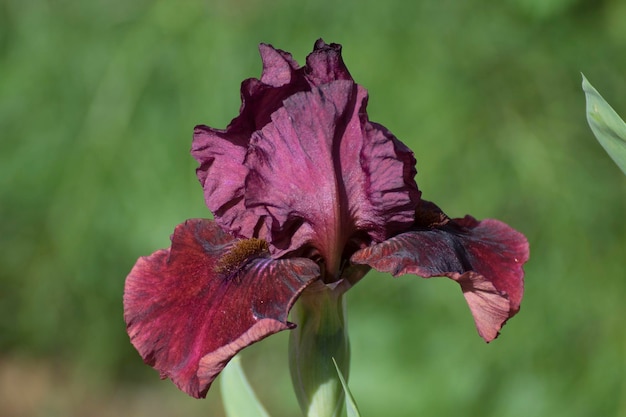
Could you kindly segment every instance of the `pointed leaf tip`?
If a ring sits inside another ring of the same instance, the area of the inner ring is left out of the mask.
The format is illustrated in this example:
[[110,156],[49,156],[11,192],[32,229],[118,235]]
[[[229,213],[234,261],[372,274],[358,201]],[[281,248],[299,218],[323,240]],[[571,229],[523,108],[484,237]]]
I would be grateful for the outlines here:
[[605,150],[623,172],[626,174],[626,124],[620,117],[589,82],[583,74],[582,76],[582,87],[586,97],[586,110],[587,120],[590,127],[595,136]]
[[346,402],[346,407],[347,417],[361,417],[355,400],[350,391],[346,381],[334,357],[333,356],[332,360],[334,364],[340,380],[345,394]]

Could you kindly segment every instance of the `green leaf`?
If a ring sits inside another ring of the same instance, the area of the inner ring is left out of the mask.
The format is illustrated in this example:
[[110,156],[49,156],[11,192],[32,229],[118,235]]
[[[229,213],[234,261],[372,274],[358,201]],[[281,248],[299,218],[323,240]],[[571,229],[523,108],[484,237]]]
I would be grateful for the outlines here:
[[360,414],[358,408],[345,380],[345,379],[334,358],[332,358],[334,364],[336,369],[344,391],[346,399],[346,405],[347,417],[360,417]]
[[244,374],[241,365],[239,357],[235,356],[229,363],[220,376],[221,392],[223,402],[227,417],[269,417],[269,415],[259,401]]
[[582,87],[586,96],[586,108],[587,120],[596,138],[622,171],[626,174],[626,124],[583,75]]

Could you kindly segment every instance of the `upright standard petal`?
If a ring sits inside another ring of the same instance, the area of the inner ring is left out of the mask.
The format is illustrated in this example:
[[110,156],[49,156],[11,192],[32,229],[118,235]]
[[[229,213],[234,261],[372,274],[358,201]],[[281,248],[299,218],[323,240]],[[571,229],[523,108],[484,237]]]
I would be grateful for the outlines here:
[[[413,178],[415,174],[413,153],[381,125],[369,122],[366,111],[367,95],[365,90],[354,83],[341,57],[341,46],[318,40],[304,67],[298,67],[290,54],[267,45],[260,46],[264,70],[260,79],[248,79],[242,85],[242,109],[225,131],[197,125],[191,153],[200,163],[197,173],[204,190],[206,203],[213,213],[216,222],[235,236],[246,238],[260,236],[269,239],[278,254],[294,251],[313,240],[327,262],[333,263],[341,256],[345,242],[356,229],[370,241],[381,241],[412,223],[414,207],[419,199],[419,192]],[[279,177],[295,179],[289,187],[301,190],[289,198],[294,201],[304,196],[300,206],[290,209],[274,197],[283,198],[285,191]],[[315,210],[307,216],[298,210],[311,203]],[[327,258],[332,250],[336,259]],[[263,192],[256,189],[262,183]],[[303,160],[306,164],[296,168]],[[316,193],[303,193],[305,189]],[[303,175],[297,179],[292,174]],[[272,155],[276,150],[281,156]]]
[[351,81],[336,81],[314,88],[309,92],[296,94],[285,100],[282,108],[272,114],[272,122],[254,135],[245,162],[250,171],[245,186],[245,204],[248,209],[237,216],[245,235],[254,235],[267,240],[283,253],[306,247],[312,248],[325,260],[326,270],[332,279],[339,270],[348,240],[359,237],[366,245],[373,241],[382,241],[390,224],[402,224],[405,229],[414,222],[414,207],[420,195],[412,178],[414,160],[411,153],[385,129],[368,121],[366,111],[367,92]]
[[173,234],[171,248],[139,259],[127,278],[124,295],[124,315],[131,341],[146,363],[158,370],[163,378],[169,377],[180,389],[197,398],[205,396],[213,380],[235,354],[245,347],[274,333],[293,327],[287,320],[288,312],[300,293],[319,276],[319,267],[311,260],[299,258],[284,260],[274,260],[269,257],[266,244],[258,239],[251,242],[236,240],[221,230],[212,220],[194,219],[178,226]]
[[461,219],[448,219],[443,213],[432,212],[418,215],[422,219],[430,217],[430,225],[421,224],[412,230],[400,234],[382,243],[368,247],[354,254],[350,261],[359,264],[366,264],[381,272],[389,272],[396,276],[410,273],[426,278],[437,276],[446,276],[459,283],[472,313],[480,336],[488,342],[496,338],[501,328],[508,319],[518,312],[523,293],[523,265],[528,259],[529,253],[528,242],[523,235],[501,222],[491,219],[484,220],[480,222],[469,216]]
[[[252,134],[271,122],[271,114],[280,108],[285,99],[296,93],[309,90],[317,85],[339,79],[352,79],[341,58],[341,46],[336,44],[327,45],[320,39],[315,44],[314,50],[307,58],[307,66],[300,67],[290,54],[263,43],[259,47],[263,64],[263,71],[260,79],[246,79],[241,86],[242,103],[239,115],[233,119],[225,130],[199,125],[195,127],[191,153],[200,165],[196,172],[203,189],[207,206],[213,212],[217,222],[232,233],[241,236],[233,217],[238,211],[244,209],[242,187],[248,171],[243,162]],[[227,210],[233,206],[237,208],[233,213]]]

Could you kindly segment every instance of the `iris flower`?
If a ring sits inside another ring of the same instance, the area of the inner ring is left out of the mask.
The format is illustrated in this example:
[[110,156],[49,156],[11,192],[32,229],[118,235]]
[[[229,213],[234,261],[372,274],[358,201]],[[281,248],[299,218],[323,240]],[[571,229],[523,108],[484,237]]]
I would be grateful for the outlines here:
[[342,293],[354,285],[371,269],[396,275],[411,274],[426,278],[445,275],[459,284],[481,337],[488,342],[496,338],[505,322],[519,311],[523,290],[523,265],[528,259],[528,243],[523,235],[500,221],[490,219],[479,221],[472,217],[450,218],[434,204],[423,199],[414,179],[416,174],[414,153],[383,126],[367,119],[367,91],[353,80],[341,57],[341,45],[317,41],[304,66],[299,66],[290,54],[266,44],[259,45],[264,68],[260,79],[246,79],[241,86],[242,103],[239,114],[224,131],[202,125],[195,128],[191,153],[198,162],[197,174],[213,219],[192,219],[175,227],[170,247],[139,259],[127,277],[124,296],[124,314],[130,340],[146,362],[192,397],[204,397],[216,376],[240,350],[270,335],[299,325],[287,319],[294,302],[321,287]]

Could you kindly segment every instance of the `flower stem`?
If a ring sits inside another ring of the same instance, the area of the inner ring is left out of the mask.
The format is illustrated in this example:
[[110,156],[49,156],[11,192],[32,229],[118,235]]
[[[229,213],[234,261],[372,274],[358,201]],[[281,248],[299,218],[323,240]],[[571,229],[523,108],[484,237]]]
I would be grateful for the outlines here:
[[350,353],[345,314],[345,305],[342,291],[334,290],[320,283],[305,290],[292,310],[292,319],[298,326],[290,333],[289,350],[289,358],[292,381],[301,409],[306,417],[335,417],[340,415],[344,402],[344,392],[332,359],[334,358],[344,376],[348,378]]

